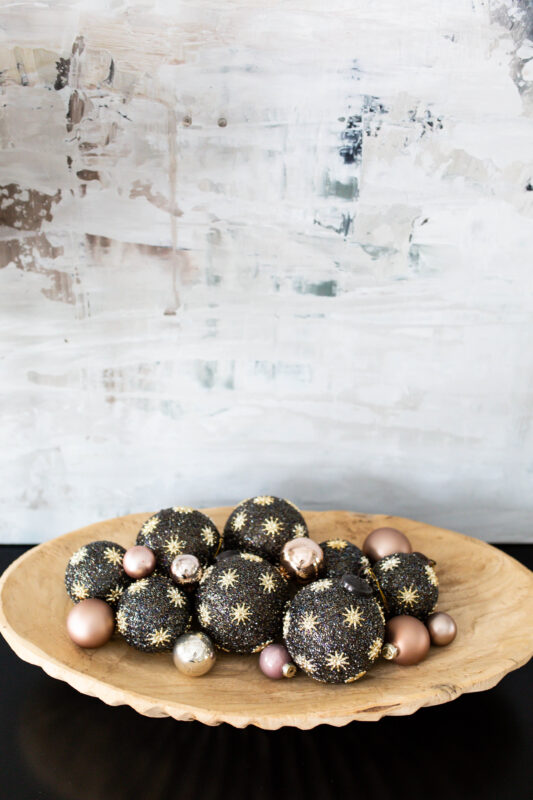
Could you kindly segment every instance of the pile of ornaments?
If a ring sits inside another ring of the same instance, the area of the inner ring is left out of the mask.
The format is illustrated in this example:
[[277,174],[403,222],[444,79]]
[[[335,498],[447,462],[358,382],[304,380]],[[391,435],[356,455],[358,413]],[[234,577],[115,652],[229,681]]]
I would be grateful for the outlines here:
[[65,574],[66,590],[75,604],[67,618],[67,633],[78,646],[92,648],[104,645],[116,631],[132,647],[148,653],[172,651],[176,667],[187,676],[198,676],[210,671],[216,659],[216,650],[242,654],[259,653],[259,668],[270,678],[292,677],[299,669],[311,678],[327,683],[350,683],[364,676],[380,656],[406,666],[418,663],[427,655],[430,645],[448,645],[456,636],[456,624],[449,615],[435,611],[438,595],[438,580],[433,559],[413,550],[407,536],[393,528],[378,528],[368,535],[361,549],[346,539],[330,539],[318,544],[310,539],[306,522],[294,503],[271,496],[259,496],[241,502],[229,516],[222,536],[213,521],[202,512],[184,506],[162,510],[143,523],[135,543],[129,550],[112,541],[96,541],[83,546],[70,557]]

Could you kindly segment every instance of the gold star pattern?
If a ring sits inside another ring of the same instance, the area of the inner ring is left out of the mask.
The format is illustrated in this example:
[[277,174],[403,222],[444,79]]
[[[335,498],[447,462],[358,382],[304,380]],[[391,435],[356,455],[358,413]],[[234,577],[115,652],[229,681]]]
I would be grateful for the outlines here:
[[87,555],[87,550],[84,546],[74,553],[70,559],[70,565],[74,566],[78,565]]
[[126,633],[127,627],[127,617],[123,609],[119,609],[116,614],[116,626],[118,631],[122,634]]
[[426,563],[425,568],[426,575],[429,581],[433,586],[439,586],[438,578],[434,569],[432,565]]
[[270,496],[258,496],[253,499],[254,504],[256,504],[262,506],[266,506],[270,505],[274,502],[274,498]]
[[294,660],[297,665],[303,670],[307,672],[313,672],[317,669],[315,665],[311,660],[304,656],[298,655]]
[[89,594],[89,589],[85,585],[78,581],[75,581],[72,585],[71,592],[77,600],[82,600],[88,598]]
[[175,513],[179,513],[188,514],[192,513],[194,509],[190,507],[177,506],[172,508],[172,509]]
[[242,558],[249,561],[262,562],[263,560],[260,556],[250,553],[244,552],[240,554]]
[[382,560],[379,566],[381,572],[388,572],[394,569],[400,565],[400,559],[396,556],[391,556]]
[[202,584],[204,583],[213,571],[214,569],[214,565],[210,565],[203,573],[199,583]]
[[235,516],[232,521],[231,527],[235,531],[241,531],[244,527],[246,523],[247,519],[247,515],[245,511],[241,510]]
[[159,523],[159,518],[154,516],[146,521],[142,527],[141,533],[145,534],[149,534],[153,532],[157,527]]
[[362,557],[361,555],[360,561],[361,565],[365,567],[369,567],[370,566],[370,562],[368,558],[367,557],[363,555]]
[[201,530],[200,535],[204,542],[209,546],[214,546],[216,540],[214,531],[209,525],[205,525]]
[[173,535],[164,543],[163,548],[168,554],[170,556],[174,557],[182,553],[182,552],[186,546],[186,542],[180,539],[177,535]]
[[349,608],[345,608],[343,613],[344,619],[344,623],[350,627],[356,628],[365,620],[359,607],[354,608],[351,604]]
[[259,581],[263,590],[268,593],[275,591],[276,586],[275,584],[274,575],[267,573],[265,573],[260,576]]
[[231,620],[237,624],[246,622],[250,615],[250,607],[242,603],[232,607],[231,612]]
[[167,597],[172,605],[177,608],[181,608],[187,603],[181,591],[178,587],[169,587],[167,590]]
[[147,635],[147,641],[149,645],[154,646],[158,646],[165,645],[169,643],[171,639],[171,631],[167,628],[159,628],[152,632]]
[[336,539],[332,540],[329,540],[326,545],[328,548],[336,550],[342,550],[346,548],[348,543],[344,540],[340,539]]
[[290,626],[291,619],[291,616],[290,611],[287,611],[284,616],[283,621],[283,636],[285,639],[288,635]]
[[104,551],[104,556],[107,561],[111,564],[118,565],[122,563],[123,556],[121,552],[115,547],[106,547]]
[[306,535],[306,530],[304,525],[300,523],[298,523],[293,526],[293,534],[294,538],[303,537],[307,536]]
[[137,594],[143,590],[147,587],[149,582],[147,578],[143,578],[133,582],[128,588],[128,592],[131,594]]
[[367,671],[361,671],[355,675],[345,679],[344,683],[350,683],[355,681],[359,679],[365,675]]
[[283,529],[284,525],[279,519],[272,517],[268,517],[262,524],[262,528],[264,532],[268,535],[273,537],[278,535]]
[[309,585],[310,590],[316,592],[320,592],[325,590],[331,587],[332,581],[328,578],[321,580],[317,581],[310,584]]
[[198,606],[198,617],[201,625],[205,627],[209,625],[211,621],[211,614],[207,605],[204,601]]
[[332,654],[329,654],[326,660],[326,666],[333,670],[339,671],[347,667],[349,662],[348,658],[345,654],[341,652],[336,651]]
[[373,642],[368,651],[368,657],[372,662],[376,660],[379,656],[381,652],[382,646],[382,642],[380,638],[376,638]]
[[238,579],[237,571],[233,568],[225,571],[218,580],[217,582],[220,587],[226,590],[234,587]]
[[385,625],[385,621],[386,623],[385,617],[381,603],[380,603],[376,601],[376,604],[383,624]]
[[114,588],[109,591],[105,598],[108,603],[114,603],[118,601],[122,595],[124,590],[124,587],[117,584]]
[[318,619],[314,613],[310,612],[305,612],[302,617],[300,621],[299,629],[306,633],[313,633],[318,623]]
[[418,602],[419,598],[419,593],[417,589],[412,584],[408,587],[404,586],[397,594],[397,599],[404,605],[410,608]]

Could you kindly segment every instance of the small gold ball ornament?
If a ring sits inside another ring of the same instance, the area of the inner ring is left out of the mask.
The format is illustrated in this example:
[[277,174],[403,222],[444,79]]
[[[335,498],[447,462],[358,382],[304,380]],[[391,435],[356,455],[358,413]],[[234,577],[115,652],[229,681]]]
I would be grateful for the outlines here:
[[174,646],[173,651],[173,656],[174,664],[180,672],[190,677],[197,677],[205,674],[211,670],[216,660],[216,654],[214,646],[209,637],[200,631],[195,633],[186,633],[179,637]]
[[307,583],[318,578],[323,571],[325,566],[324,554],[322,548],[315,542],[311,539],[306,537],[297,537],[286,542],[282,549],[280,560],[280,568],[286,572],[290,578],[294,578],[300,583]]

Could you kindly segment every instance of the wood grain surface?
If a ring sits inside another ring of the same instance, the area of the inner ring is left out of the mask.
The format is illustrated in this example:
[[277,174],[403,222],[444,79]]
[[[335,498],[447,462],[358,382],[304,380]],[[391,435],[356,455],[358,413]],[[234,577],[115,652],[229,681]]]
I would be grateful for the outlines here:
[[[0,630],[19,657],[44,669],[50,676],[65,681],[84,694],[98,697],[109,705],[127,704],[145,716],[159,717],[170,716],[178,720],[198,720],[210,726],[225,722],[240,728],[252,724],[269,730],[289,725],[307,729],[323,723],[341,726],[353,720],[377,720],[386,715],[409,715],[421,707],[448,702],[463,693],[490,689],[506,674],[527,662],[533,653],[533,573],[507,555],[485,543],[463,535],[402,518],[339,511],[303,512],[314,540],[338,537],[347,538],[360,546],[371,529],[386,524],[406,532],[415,548],[435,558],[440,582],[439,610],[450,612],[459,626],[456,641],[446,648],[432,647],[426,660],[414,667],[402,667],[381,660],[364,678],[350,685],[323,685],[300,673],[292,680],[270,681],[260,673],[257,656],[235,656],[221,653],[213,671],[199,679],[186,678],[175,669],[170,654],[143,654],[127,646],[117,634],[104,648],[83,651],[71,642],[66,633],[65,619],[72,604],[64,589],[63,574],[70,555],[80,546],[96,539],[111,539],[125,546],[133,544],[138,530],[149,514],[136,514],[97,523],[49,541],[25,553],[8,568],[0,580]],[[206,511],[221,528],[232,509],[215,508]]]

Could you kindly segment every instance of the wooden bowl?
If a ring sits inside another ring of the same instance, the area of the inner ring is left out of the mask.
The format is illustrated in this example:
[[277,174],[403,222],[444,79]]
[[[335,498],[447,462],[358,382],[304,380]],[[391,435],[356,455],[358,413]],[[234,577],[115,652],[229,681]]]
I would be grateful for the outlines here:
[[[466,692],[481,691],[493,687],[504,675],[526,663],[533,653],[533,573],[506,554],[477,539],[402,518],[337,511],[304,513],[313,539],[346,538],[361,546],[370,530],[386,525],[399,528],[409,536],[414,549],[435,558],[440,582],[439,609],[450,613],[457,621],[458,635],[449,647],[432,647],[427,658],[417,666],[403,667],[382,660],[362,679],[350,685],[329,685],[316,682],[301,673],[291,680],[270,681],[259,670],[257,656],[237,656],[221,653],[212,672],[200,678],[186,678],[175,669],[170,654],[143,654],[130,647],[117,635],[100,650],[81,650],[66,635],[65,619],[72,604],[65,591],[63,579],[68,558],[80,546],[96,539],[108,539],[130,547],[148,514],[136,514],[97,523],[41,544],[20,557],[6,570],[0,581],[0,630],[14,651],[24,660],[42,667],[50,676],[65,681],[80,692],[98,697],[109,705],[127,704],[143,715],[200,721],[212,726],[224,722],[240,728],[251,724],[270,730],[287,725],[308,729],[323,723],[340,726],[355,720],[377,720],[386,715],[409,715],[421,707],[447,702]],[[206,511],[221,529],[232,509],[216,508]]]

